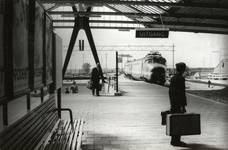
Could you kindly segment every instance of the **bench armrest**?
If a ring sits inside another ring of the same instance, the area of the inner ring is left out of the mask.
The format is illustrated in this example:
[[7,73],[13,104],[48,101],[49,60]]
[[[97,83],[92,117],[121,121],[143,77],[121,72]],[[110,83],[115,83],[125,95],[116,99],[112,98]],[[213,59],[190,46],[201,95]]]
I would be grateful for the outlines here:
[[[72,130],[74,130],[73,123],[73,117],[72,110],[68,108],[61,108],[60,111],[69,111],[70,115],[70,121],[72,128]],[[60,109],[57,108],[55,109],[54,110],[54,111],[58,111]]]

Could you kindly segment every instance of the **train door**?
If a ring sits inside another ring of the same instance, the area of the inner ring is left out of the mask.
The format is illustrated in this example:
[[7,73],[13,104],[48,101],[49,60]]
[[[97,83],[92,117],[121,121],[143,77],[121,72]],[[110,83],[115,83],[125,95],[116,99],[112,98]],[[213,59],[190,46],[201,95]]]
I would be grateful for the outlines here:
[[141,72],[143,80],[145,80],[146,79],[147,69],[148,60],[143,60],[142,63],[142,74]]
[[129,72],[132,77],[132,62],[130,62],[129,68]]

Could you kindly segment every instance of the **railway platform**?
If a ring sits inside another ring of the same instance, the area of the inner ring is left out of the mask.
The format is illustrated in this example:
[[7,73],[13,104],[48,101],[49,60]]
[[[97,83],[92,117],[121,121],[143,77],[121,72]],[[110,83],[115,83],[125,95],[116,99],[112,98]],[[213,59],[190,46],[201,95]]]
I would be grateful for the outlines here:
[[[79,93],[75,94],[73,93],[67,94],[63,93],[67,84],[64,84],[62,91],[62,107],[69,107],[73,112],[74,118],[82,117],[85,121],[83,138],[82,139],[82,149],[85,150],[148,150],[178,150],[182,149],[191,150],[228,150],[228,105],[207,99],[198,97],[190,94],[186,94],[188,104],[186,108],[188,113],[199,113],[201,116],[201,135],[182,136],[182,141],[187,142],[187,147],[175,147],[169,144],[171,137],[166,135],[166,127],[161,125],[161,111],[169,109],[168,87],[166,87],[147,83],[140,81],[135,81],[120,77],[119,80],[119,89],[123,96],[116,96],[112,93],[107,93],[101,92],[99,97],[93,96],[90,90],[85,88],[85,82],[78,83]],[[68,114],[62,114],[62,118],[68,119]]]

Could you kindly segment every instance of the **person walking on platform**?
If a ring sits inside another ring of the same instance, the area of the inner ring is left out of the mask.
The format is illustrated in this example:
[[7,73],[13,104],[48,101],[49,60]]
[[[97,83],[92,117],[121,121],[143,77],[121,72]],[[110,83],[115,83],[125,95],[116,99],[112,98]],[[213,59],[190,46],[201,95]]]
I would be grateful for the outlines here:
[[211,82],[212,81],[208,80],[208,88],[210,88]]
[[[169,96],[171,107],[171,113],[175,114],[178,113],[185,113],[186,111],[185,107],[187,104],[185,92],[185,78],[182,76],[185,71],[186,68],[186,64],[182,62],[176,64],[176,69],[177,73],[171,78],[169,89]],[[181,141],[181,136],[179,135],[175,135],[177,136],[171,136],[171,145],[176,146],[186,146],[186,143],[185,143]]]
[[101,95],[99,95],[100,87],[100,76],[99,78],[100,74],[99,72],[100,70],[100,65],[101,64],[97,63],[96,67],[93,68],[91,73],[91,77],[90,80],[92,84],[92,93],[94,96],[95,92],[96,89],[96,95],[99,96]]

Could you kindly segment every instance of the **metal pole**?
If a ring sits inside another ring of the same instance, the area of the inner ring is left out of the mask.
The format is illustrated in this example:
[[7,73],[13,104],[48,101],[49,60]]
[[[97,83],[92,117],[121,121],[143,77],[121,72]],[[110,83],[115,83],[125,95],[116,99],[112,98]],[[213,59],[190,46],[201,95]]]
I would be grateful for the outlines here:
[[173,72],[174,70],[174,43],[173,45]]
[[31,93],[27,94],[27,111],[30,111],[31,109],[31,99],[30,94]]
[[44,100],[44,89],[43,88],[39,89],[41,90],[40,92],[41,96],[40,94],[41,100],[41,104]]
[[106,54],[106,74],[107,72],[107,52]]
[[116,50],[116,92],[118,92],[118,52]]
[[2,106],[3,110],[3,125],[8,126],[9,125],[8,122],[8,105],[7,101],[5,101]]
[[123,71],[123,57],[122,55],[121,62],[121,71]]
[[60,119],[61,117],[61,88],[60,88],[58,89],[57,90],[57,101],[58,115]]

